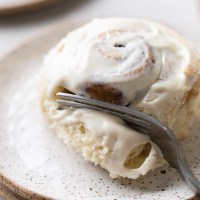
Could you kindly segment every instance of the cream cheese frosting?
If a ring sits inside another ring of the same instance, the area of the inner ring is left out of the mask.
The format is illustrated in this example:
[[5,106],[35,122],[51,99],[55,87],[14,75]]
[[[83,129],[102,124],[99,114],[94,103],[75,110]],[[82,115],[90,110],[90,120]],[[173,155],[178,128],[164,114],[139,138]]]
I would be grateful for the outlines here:
[[[99,90],[105,94],[116,95],[117,101],[113,103],[128,105],[141,110],[154,116],[166,124],[175,131],[176,124],[186,123],[184,115],[192,108],[182,111],[183,106],[188,101],[186,97],[193,87],[198,75],[198,68],[197,64],[198,56],[191,44],[172,31],[165,27],[156,23],[145,20],[140,20],[128,18],[108,18],[106,19],[95,19],[70,33],[53,48],[46,57],[40,75],[40,95],[42,107],[52,127],[60,138],[83,154],[84,158],[107,169],[112,177],[123,176],[121,177],[137,178],[141,175],[145,174],[150,170],[160,166],[165,162],[159,149],[147,136],[137,132],[129,127],[120,119],[109,114],[86,109],[79,109],[69,108],[62,110],[57,109],[58,105],[55,101],[55,92],[65,89],[69,92],[90,97],[92,89]],[[180,123],[178,115],[182,115],[183,119]],[[175,132],[179,138],[182,132]]]

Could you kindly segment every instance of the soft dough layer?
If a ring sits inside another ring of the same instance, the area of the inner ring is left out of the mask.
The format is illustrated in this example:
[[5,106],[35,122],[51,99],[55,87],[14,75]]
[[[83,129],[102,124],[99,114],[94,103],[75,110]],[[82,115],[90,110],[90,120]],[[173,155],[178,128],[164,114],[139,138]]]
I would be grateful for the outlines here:
[[196,52],[190,44],[185,40],[172,31],[158,24],[143,20],[138,20],[127,18],[109,18],[107,19],[96,19],[82,27],[70,33],[54,48],[49,53],[46,57],[45,61],[40,73],[40,88],[39,92],[42,109],[52,128],[61,139],[67,144],[74,147],[77,151],[81,152],[85,159],[97,164],[108,170],[112,177],[123,176],[121,177],[137,178],[141,175],[145,174],[150,170],[160,166],[165,162],[157,146],[145,135],[138,133],[130,128],[120,119],[111,115],[93,110],[68,108],[66,109],[57,109],[58,106],[55,100],[55,95],[58,91],[69,92],[115,103],[129,105],[156,117],[173,129],[179,138],[183,138],[187,136],[189,127],[193,122],[196,115],[198,115],[200,98],[199,91],[199,58]]

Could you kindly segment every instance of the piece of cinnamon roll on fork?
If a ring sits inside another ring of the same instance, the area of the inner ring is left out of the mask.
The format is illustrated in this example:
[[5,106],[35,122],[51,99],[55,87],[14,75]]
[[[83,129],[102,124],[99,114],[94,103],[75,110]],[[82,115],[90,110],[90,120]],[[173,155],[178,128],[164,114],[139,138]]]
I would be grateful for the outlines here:
[[108,18],[106,19],[96,19],[77,29],[68,34],[56,47],[52,49],[46,57],[40,73],[39,90],[40,101],[42,110],[55,133],[67,144],[73,147],[82,154],[85,159],[100,165],[108,171],[112,177],[127,177],[135,179],[151,170],[163,165],[165,162],[159,149],[146,135],[141,134],[127,126],[123,120],[109,114],[97,111],[86,109],[77,109],[73,108],[57,109],[56,96],[56,92],[68,92],[104,101],[136,108],[157,118],[166,124],[174,131],[178,138],[185,138],[189,132],[189,128],[193,123],[199,112],[200,104],[200,97],[199,90],[200,84],[199,71],[200,65],[199,56],[190,43],[177,34],[165,27],[153,22],[128,18]]

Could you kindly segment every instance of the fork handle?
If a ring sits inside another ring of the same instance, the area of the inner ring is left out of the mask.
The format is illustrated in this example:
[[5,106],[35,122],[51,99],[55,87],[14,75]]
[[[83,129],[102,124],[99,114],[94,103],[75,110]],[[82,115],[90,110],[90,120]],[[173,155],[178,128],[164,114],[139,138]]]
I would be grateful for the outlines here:
[[194,191],[196,195],[200,196],[200,182],[195,176],[191,170],[191,169],[188,164],[188,163],[183,154],[182,151],[177,151],[179,159],[178,160],[174,166],[172,163],[172,166],[178,170],[179,174],[184,182]]

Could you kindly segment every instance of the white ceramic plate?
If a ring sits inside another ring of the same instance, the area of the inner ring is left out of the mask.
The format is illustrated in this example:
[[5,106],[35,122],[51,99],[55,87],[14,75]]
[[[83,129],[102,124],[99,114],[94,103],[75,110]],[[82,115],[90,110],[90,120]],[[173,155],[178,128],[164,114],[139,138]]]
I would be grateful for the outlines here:
[[16,14],[19,13],[26,11],[32,10],[38,8],[39,8],[53,4],[57,3],[62,0],[0,0],[0,15]]
[[[136,180],[126,179],[114,179],[110,178],[107,172],[102,169],[87,162],[77,153],[72,149],[65,146],[51,131],[42,116],[38,105],[37,94],[37,75],[44,56],[53,45],[70,30],[78,25],[70,22],[58,27],[44,35],[30,41],[4,57],[0,61],[0,163],[0,178],[2,183],[26,198],[41,195],[55,199],[80,200],[87,200],[91,199],[96,200],[108,200],[159,199],[186,199],[192,197],[193,193],[187,188],[180,178],[178,174],[173,168],[166,166],[149,173],[147,175]],[[191,132],[191,137],[182,143],[184,151],[195,174],[200,178],[200,139],[199,137],[200,127],[195,126]]]

